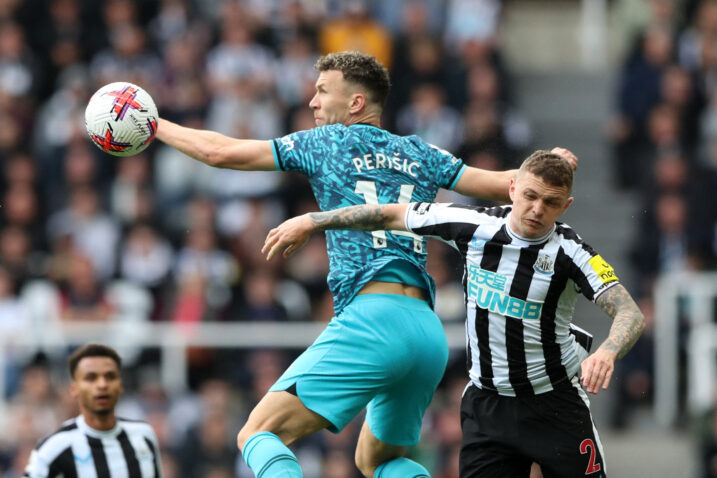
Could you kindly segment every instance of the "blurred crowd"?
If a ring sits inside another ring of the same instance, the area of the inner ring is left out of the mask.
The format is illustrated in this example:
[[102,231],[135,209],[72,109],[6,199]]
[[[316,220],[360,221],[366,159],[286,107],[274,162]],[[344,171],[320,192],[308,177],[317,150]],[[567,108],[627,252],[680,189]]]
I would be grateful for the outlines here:
[[[633,287],[648,321],[648,329],[630,355],[620,365],[621,400],[626,405],[616,410],[615,425],[624,425],[631,406],[646,402],[652,393],[653,284],[659,275],[687,271],[715,270],[717,266],[717,202],[714,197],[717,186],[717,2],[713,0],[651,0],[644,2],[646,15],[641,25],[632,32],[630,47],[622,65],[616,99],[616,113],[611,126],[614,157],[615,184],[618,188],[637,192],[640,203],[640,222],[635,235],[630,258],[637,274],[637,282]],[[702,468],[700,476],[717,477],[717,430],[711,418],[697,427],[701,444]],[[682,333],[679,339],[681,358],[686,356],[686,342]],[[689,327],[689,317],[683,317],[683,332]]]
[[[83,113],[91,93],[108,82],[131,81],[151,93],[162,116],[188,126],[214,130],[234,137],[268,139],[315,126],[308,103],[314,92],[316,58],[331,51],[359,49],[374,55],[390,69],[393,85],[383,121],[384,127],[400,134],[417,134],[480,168],[501,169],[515,166],[531,142],[530,125],[513,106],[509,79],[497,41],[502,8],[500,0],[200,0],[0,0],[0,334],[9,338],[65,321],[111,322],[137,320],[194,323],[202,321],[328,321],[334,313],[325,282],[329,264],[322,235],[317,236],[293,259],[266,262],[260,252],[266,232],[285,218],[317,208],[306,179],[290,174],[214,170],[156,142],[142,154],[118,159],[102,153],[86,138]],[[121,416],[149,420],[160,439],[166,478],[252,476],[237,458],[235,435],[247,413],[299,351],[211,349],[189,349],[189,390],[176,396],[162,389],[157,371],[158,351],[148,348],[126,358],[126,395],[118,411]],[[4,350],[6,414],[0,434],[0,477],[19,477],[35,442],[77,411],[67,392],[66,351],[10,347]],[[425,422],[424,440],[411,452],[439,478],[455,477],[460,433],[458,405],[465,380],[462,355],[454,358]],[[298,442],[295,449],[307,477],[357,477],[352,455],[361,417],[338,436],[322,433]],[[446,322],[463,320],[459,263],[444,246],[431,245],[429,268],[439,286],[438,313]]]

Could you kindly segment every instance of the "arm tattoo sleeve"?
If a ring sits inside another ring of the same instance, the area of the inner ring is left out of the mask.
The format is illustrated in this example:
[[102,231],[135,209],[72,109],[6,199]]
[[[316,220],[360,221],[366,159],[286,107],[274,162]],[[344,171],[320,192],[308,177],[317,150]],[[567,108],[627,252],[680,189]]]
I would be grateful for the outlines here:
[[629,293],[621,284],[617,284],[598,297],[596,303],[603,311],[613,319],[608,337],[600,346],[616,353],[618,359],[622,358],[633,346],[645,328],[643,315]]
[[387,229],[390,218],[384,211],[384,206],[380,205],[358,205],[325,212],[310,213],[309,216],[312,220],[317,230],[342,229],[375,230]]

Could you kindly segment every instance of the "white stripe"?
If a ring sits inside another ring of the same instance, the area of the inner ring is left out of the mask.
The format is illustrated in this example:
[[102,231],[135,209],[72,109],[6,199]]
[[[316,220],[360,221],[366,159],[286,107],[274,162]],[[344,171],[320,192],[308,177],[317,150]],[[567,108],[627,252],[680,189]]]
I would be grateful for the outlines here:
[[596,444],[599,450],[602,460],[603,472],[607,477],[607,470],[606,459],[602,444],[598,433],[593,420],[592,415],[590,408],[590,404],[589,399],[586,393],[580,385],[578,376],[576,374],[571,380],[572,385],[576,388],[578,394],[585,404],[588,410],[594,435]]

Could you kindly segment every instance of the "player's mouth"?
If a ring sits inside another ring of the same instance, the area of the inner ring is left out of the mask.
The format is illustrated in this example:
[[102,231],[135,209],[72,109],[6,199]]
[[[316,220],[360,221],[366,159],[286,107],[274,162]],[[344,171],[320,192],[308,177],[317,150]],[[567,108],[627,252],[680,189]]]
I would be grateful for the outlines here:
[[99,405],[107,405],[109,404],[111,400],[111,396],[109,395],[98,395],[94,397],[94,401]]
[[526,218],[525,221],[528,225],[534,228],[538,228],[542,226],[542,224],[541,222],[534,219],[532,219]]

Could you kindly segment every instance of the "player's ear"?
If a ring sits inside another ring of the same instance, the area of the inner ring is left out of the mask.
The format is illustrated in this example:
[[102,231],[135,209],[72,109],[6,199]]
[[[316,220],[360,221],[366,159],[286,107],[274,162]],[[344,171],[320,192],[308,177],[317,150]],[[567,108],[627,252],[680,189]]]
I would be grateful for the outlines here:
[[516,178],[512,178],[510,179],[509,192],[509,196],[511,200],[511,202],[514,202],[515,188],[517,179]]
[[70,384],[70,392],[72,397],[76,399],[78,395],[78,392],[76,383],[73,379]]
[[366,103],[366,99],[363,93],[355,93],[351,95],[349,106],[349,112],[353,114],[357,113],[365,107]]
[[573,202],[574,201],[574,197],[569,197],[567,200],[563,210],[561,214],[566,212],[567,210]]

